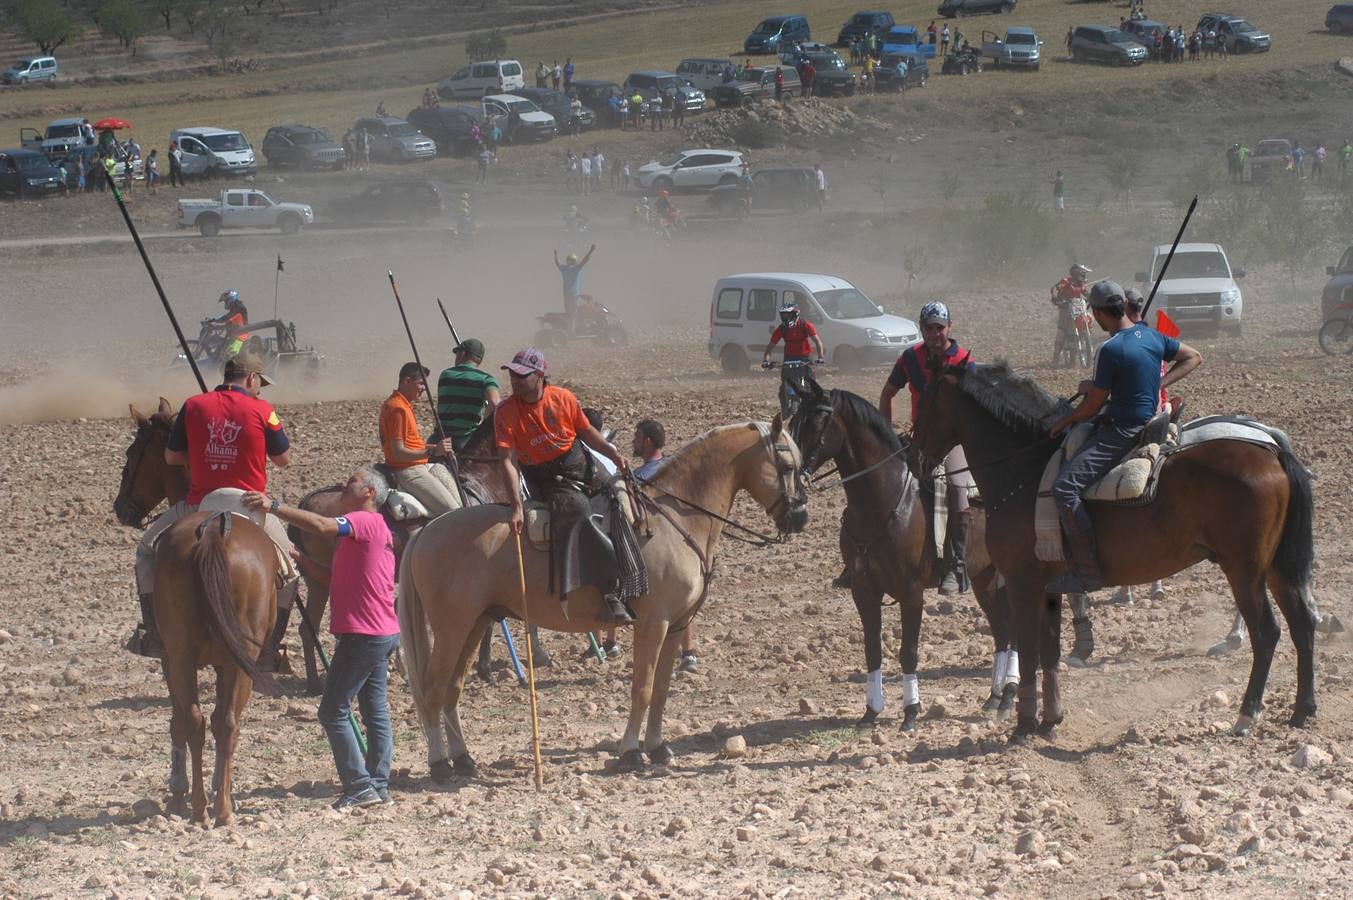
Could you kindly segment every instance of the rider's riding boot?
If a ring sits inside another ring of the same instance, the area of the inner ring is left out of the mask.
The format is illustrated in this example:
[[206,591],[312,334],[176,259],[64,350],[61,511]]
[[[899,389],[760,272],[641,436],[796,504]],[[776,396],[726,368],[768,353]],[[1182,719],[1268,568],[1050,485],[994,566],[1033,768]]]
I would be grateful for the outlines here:
[[966,593],[970,588],[965,559],[966,542],[969,523],[969,516],[966,512],[953,515],[949,522],[945,546],[945,567],[939,587],[939,595],[950,596]]
[[290,586],[279,591],[279,602],[276,623],[259,657],[259,666],[263,671],[290,673],[290,667],[282,647],[282,642],[285,638],[293,605],[292,592],[296,589]]
[[609,625],[625,625],[634,623],[634,618],[619,597],[613,594],[606,594],[604,598],[603,608],[600,620]]
[[1076,521],[1074,516],[1063,510],[1061,516],[1062,525],[1071,559],[1066,570],[1047,584],[1046,589],[1049,593],[1063,594],[1076,593],[1089,593],[1102,588],[1103,582],[1097,559],[1095,542],[1092,528]]
[[151,658],[162,658],[164,649],[156,624],[153,605],[153,594],[139,594],[142,617],[142,621],[128,643],[127,649],[136,654]]

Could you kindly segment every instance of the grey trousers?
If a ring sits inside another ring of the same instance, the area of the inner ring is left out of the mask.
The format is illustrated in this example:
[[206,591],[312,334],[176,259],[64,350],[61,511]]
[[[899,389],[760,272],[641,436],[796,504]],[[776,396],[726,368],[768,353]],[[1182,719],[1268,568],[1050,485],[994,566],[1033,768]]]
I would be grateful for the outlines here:
[[1081,496],[1083,491],[1113,468],[1134,447],[1142,426],[1126,428],[1106,422],[1099,425],[1073,460],[1065,466],[1052,486],[1052,494],[1065,523],[1068,518],[1073,518],[1079,531],[1088,533],[1093,527]]

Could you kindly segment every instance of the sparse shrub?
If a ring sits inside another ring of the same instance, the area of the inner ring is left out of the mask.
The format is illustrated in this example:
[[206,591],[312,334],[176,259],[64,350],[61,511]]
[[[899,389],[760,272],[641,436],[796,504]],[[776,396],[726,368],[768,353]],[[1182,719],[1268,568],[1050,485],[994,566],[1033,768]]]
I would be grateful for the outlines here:
[[500,28],[488,31],[476,32],[468,35],[465,42],[465,50],[468,60],[472,62],[481,60],[501,58],[505,56],[507,51],[507,36]]

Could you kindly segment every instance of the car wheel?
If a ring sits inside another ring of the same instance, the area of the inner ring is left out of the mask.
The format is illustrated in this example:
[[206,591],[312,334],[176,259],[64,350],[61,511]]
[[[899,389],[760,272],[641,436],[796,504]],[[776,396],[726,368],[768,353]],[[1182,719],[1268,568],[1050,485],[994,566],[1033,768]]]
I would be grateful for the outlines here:
[[221,222],[219,218],[215,216],[207,216],[198,220],[199,231],[202,236],[210,238],[218,235],[221,228]]
[[1003,3],[999,9],[999,14],[1008,14],[1012,12],[1014,8],[1013,3]]
[[653,180],[652,187],[654,191],[670,190],[673,186],[673,182],[671,178],[664,176],[659,176]]
[[1072,48],[1071,53],[1071,57],[1074,61],[1083,62],[1084,58],[1082,51],[1078,48]]
[[722,186],[727,186],[735,184],[737,180],[737,177],[731,174],[726,174],[720,178],[717,185]]
[[294,214],[285,214],[278,219],[278,225],[282,233],[289,235],[297,233],[301,229],[302,223],[300,217]]
[[845,96],[854,96],[856,92],[856,87],[853,85],[849,85],[845,90]]
[[1243,322],[1236,322],[1231,325],[1223,326],[1221,330],[1223,335],[1232,338],[1239,338],[1243,337]]
[[741,376],[746,374],[749,366],[748,358],[742,349],[734,345],[726,345],[720,353],[720,363],[723,373],[730,376]]
[[1343,31],[1342,26],[1338,21],[1332,22],[1328,25],[1328,29],[1331,33],[1335,34],[1339,34]]

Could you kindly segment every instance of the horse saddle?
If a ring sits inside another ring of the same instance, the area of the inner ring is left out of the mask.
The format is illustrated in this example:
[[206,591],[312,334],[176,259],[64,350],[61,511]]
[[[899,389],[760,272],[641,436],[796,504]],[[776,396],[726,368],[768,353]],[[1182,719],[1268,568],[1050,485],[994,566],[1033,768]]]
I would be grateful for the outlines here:
[[[265,527],[266,512],[245,507],[242,502],[243,490],[235,488],[220,488],[206,495],[198,506],[198,512],[216,512],[227,513],[247,519],[261,528],[265,528],[265,532],[271,538]],[[280,545],[273,539],[279,565],[279,578],[284,584],[299,575],[288,548]]]
[[[626,522],[632,527],[635,522],[628,486],[623,478],[616,476],[609,481],[602,490],[589,496],[589,515],[585,518],[605,536],[612,532],[614,508],[610,498],[615,498]],[[525,524],[523,530],[533,548],[544,551],[549,550],[554,538],[552,527],[552,514],[549,504],[528,499],[525,504]]]
[[556,580],[552,585],[562,598],[582,587],[593,586],[605,593],[618,593],[623,600],[630,600],[647,592],[647,580],[633,528],[635,517],[624,478],[614,476],[603,490],[588,497],[589,512],[571,524],[564,535],[554,533],[552,512],[546,504],[534,502],[527,503],[525,532],[534,548],[550,551]]

